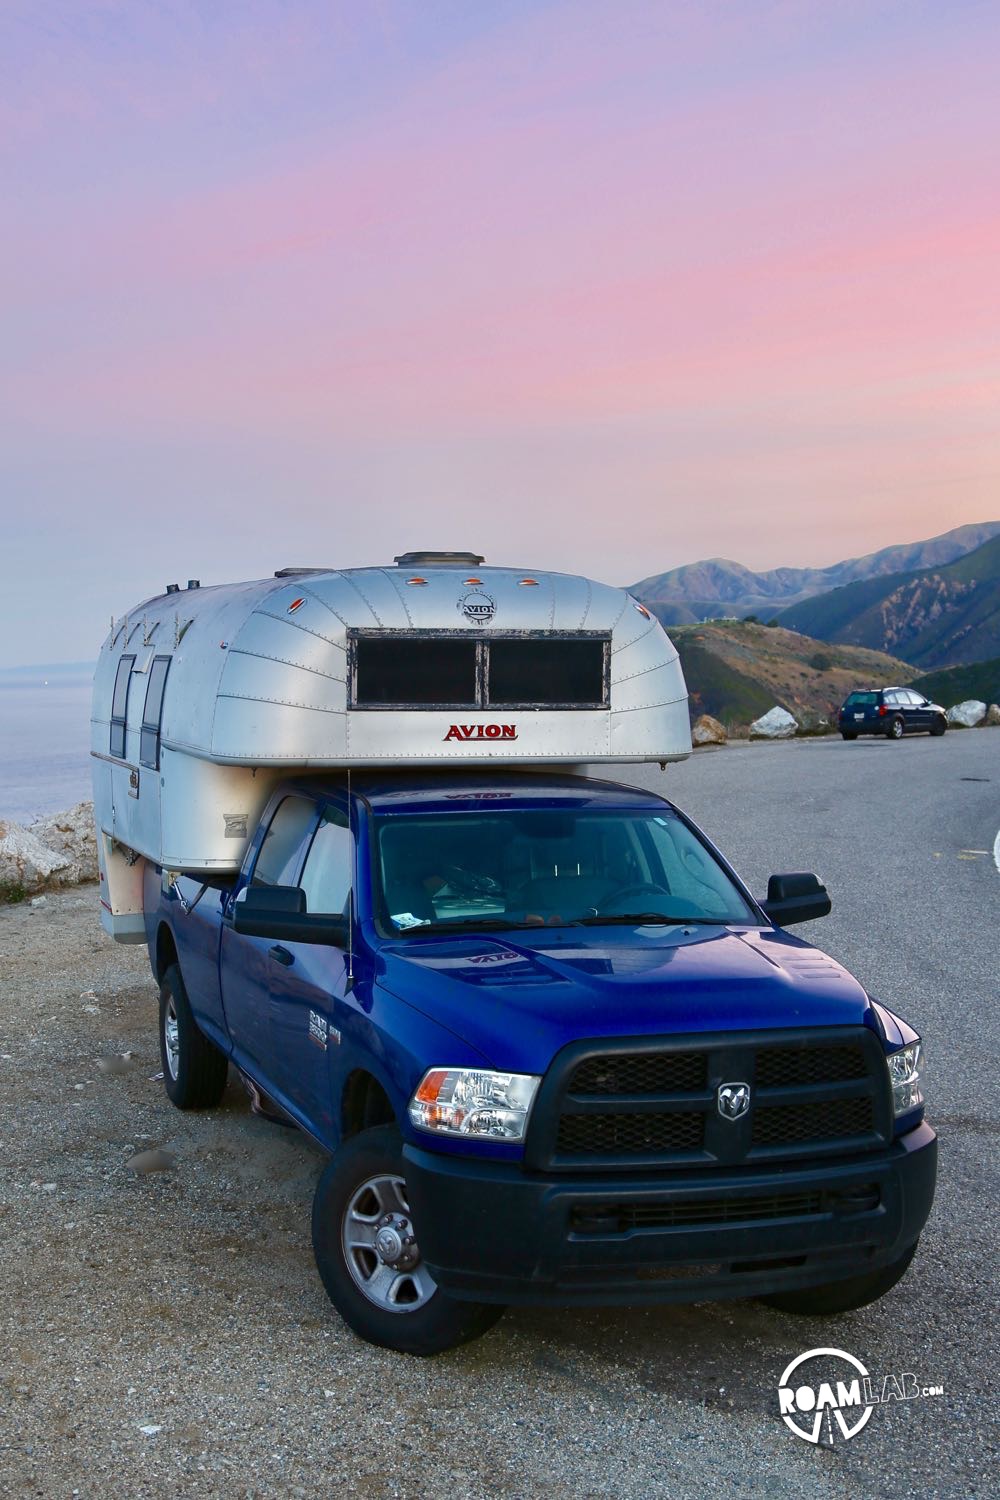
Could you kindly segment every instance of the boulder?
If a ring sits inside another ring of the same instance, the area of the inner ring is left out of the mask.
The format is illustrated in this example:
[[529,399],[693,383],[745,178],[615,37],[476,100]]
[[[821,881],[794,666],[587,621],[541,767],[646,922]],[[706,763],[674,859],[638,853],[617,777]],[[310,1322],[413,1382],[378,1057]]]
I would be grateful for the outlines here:
[[69,868],[70,860],[64,855],[48,848],[34,833],[13,822],[0,822],[0,888],[20,888],[29,893],[35,892],[56,881],[61,873]]
[[30,830],[47,848],[65,856],[70,864],[60,875],[59,884],[71,884],[98,878],[98,865],[93,803],[85,800],[71,809],[40,820],[32,825]]
[[781,706],[776,706],[752,723],[750,729],[750,738],[779,739],[789,738],[795,735],[798,727],[795,717]]
[[796,716],[797,722],[797,731],[800,736],[826,735],[831,732],[831,725],[829,719],[815,710],[806,707],[799,710]]
[[994,703],[989,705],[984,722],[987,726],[995,726],[1000,725],[1000,706]]
[[946,715],[948,724],[954,727],[976,727],[987,715],[987,705],[979,700],[966,700],[949,708]]
[[70,810],[39,820],[28,828],[9,821],[0,821],[0,890],[22,888],[28,895],[50,888],[96,879],[98,874],[97,851],[92,802],[81,802]]
[[697,719],[692,728],[691,735],[693,746],[710,745],[721,745],[726,743],[728,738],[726,729],[718,720],[707,714],[703,714]]

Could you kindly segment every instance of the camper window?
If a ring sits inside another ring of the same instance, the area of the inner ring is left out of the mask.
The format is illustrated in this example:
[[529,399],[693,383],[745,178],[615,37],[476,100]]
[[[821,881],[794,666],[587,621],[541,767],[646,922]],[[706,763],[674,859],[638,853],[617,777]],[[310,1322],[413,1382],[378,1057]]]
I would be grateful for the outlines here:
[[150,666],[140,740],[140,765],[153,769],[159,769],[160,749],[160,738],[164,690],[170,663],[170,656],[155,656]]
[[350,632],[348,642],[351,707],[366,709],[395,708],[429,708],[550,707],[568,709],[607,707],[610,701],[610,639],[602,633],[527,632],[514,636],[473,637],[451,633],[419,634],[413,631]]
[[474,707],[477,701],[476,665],[477,641],[469,638],[412,638],[359,636],[356,641],[356,678],[355,701],[358,706],[411,706],[446,705]]
[[109,751],[112,756],[119,758],[125,757],[128,692],[135,655],[123,655],[119,661],[114,685],[111,718]]
[[605,641],[598,639],[525,638],[491,640],[489,649],[488,704],[510,706],[539,704],[601,707],[608,703],[605,663],[606,656]]

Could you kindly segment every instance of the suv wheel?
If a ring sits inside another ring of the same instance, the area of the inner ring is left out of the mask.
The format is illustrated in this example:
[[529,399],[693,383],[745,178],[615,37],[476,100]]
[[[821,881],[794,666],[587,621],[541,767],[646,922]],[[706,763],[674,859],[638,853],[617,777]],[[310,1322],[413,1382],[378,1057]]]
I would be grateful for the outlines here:
[[887,737],[893,740],[898,740],[902,738],[904,733],[904,722],[901,717],[895,716],[890,723],[887,732]]
[[857,733],[853,731],[841,731],[842,738],[846,741],[853,741],[857,739]]
[[930,727],[930,735],[937,737],[944,735],[947,729],[947,721],[944,715],[937,715]]
[[504,1307],[456,1300],[439,1289],[422,1260],[417,1227],[413,1222],[403,1173],[402,1140],[396,1126],[380,1126],[353,1136],[340,1147],[322,1174],[315,1193],[312,1221],[313,1248],[319,1273],[332,1303],[354,1332],[371,1343],[405,1353],[424,1356],[437,1354],[481,1335],[501,1317]]
[[918,1240],[897,1260],[879,1270],[818,1287],[795,1290],[763,1296],[760,1301],[783,1312],[808,1316],[833,1316],[860,1308],[878,1299],[893,1287],[905,1274],[916,1252]]
[[165,1090],[172,1103],[183,1110],[215,1107],[220,1101],[227,1082],[228,1060],[199,1029],[193,1015],[179,967],[172,963],[163,976],[160,994],[160,1053]]

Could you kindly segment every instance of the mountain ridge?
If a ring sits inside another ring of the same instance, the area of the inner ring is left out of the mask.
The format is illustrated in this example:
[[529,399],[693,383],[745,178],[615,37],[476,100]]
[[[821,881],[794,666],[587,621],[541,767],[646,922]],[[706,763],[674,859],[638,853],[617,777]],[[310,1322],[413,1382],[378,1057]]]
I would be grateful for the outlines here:
[[786,608],[777,617],[781,625],[821,640],[888,652],[926,670],[968,664],[1000,655],[1000,534],[948,564],[853,582]]
[[964,557],[1000,534],[1000,520],[962,525],[940,535],[917,542],[897,544],[822,568],[797,568],[789,566],[758,572],[725,558],[710,558],[649,576],[630,587],[630,591],[653,611],[665,626],[694,623],[707,619],[756,613],[768,618],[803,601],[852,583],[943,566]]

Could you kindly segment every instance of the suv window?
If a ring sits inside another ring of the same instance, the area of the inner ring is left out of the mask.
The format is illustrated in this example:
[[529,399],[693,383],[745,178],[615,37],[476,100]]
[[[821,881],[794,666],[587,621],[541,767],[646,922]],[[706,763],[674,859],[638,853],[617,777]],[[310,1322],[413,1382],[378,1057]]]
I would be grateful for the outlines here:
[[310,848],[299,884],[306,893],[307,913],[337,916],[346,915],[352,886],[352,847],[347,815],[338,808],[327,806],[324,811]]
[[853,707],[860,707],[866,705],[876,705],[879,695],[874,691],[857,691],[850,693],[846,701],[846,706]]
[[295,877],[301,865],[301,858],[306,836],[315,817],[317,807],[310,799],[292,796],[284,799],[275,811],[257,857],[251,882],[253,886],[295,885]]

